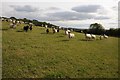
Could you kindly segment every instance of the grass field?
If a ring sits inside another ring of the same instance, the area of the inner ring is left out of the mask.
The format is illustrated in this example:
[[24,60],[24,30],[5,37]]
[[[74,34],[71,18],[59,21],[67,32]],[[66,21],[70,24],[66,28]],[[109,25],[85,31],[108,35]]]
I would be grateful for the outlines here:
[[2,27],[2,56],[3,60],[2,64],[2,77],[5,78],[117,78],[118,76],[118,38],[114,37],[109,37],[108,39],[100,40],[98,39],[94,41],[85,41],[84,38],[84,34],[75,32],[72,32],[75,34],[75,38],[73,38],[69,40],[67,36],[63,34],[65,32],[61,30],[59,33],[53,34],[52,33],[48,34],[45,33],[45,28],[41,27],[38,27],[34,26],[32,31],[24,32],[21,30],[23,26],[23,24],[19,25],[16,29],[9,29],[9,23],[7,22],[3,22]]

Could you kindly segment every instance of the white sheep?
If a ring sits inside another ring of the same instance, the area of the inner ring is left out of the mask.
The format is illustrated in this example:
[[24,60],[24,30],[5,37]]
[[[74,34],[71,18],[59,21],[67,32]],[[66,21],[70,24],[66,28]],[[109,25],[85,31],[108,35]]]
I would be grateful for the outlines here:
[[57,29],[55,29],[55,32],[57,32]]
[[56,33],[57,31],[57,29],[53,28],[51,29],[53,29],[53,33]]
[[15,30],[16,26],[16,25],[12,23],[10,23],[10,28],[14,28]]
[[108,37],[108,36],[104,34],[104,38],[107,39]]
[[101,35],[99,36],[100,40],[101,40],[105,37]]
[[67,36],[68,34],[70,31],[71,30],[66,30],[65,33]]
[[91,34],[85,34],[85,38],[88,40],[89,39],[90,41],[91,37],[92,39]]
[[94,39],[96,39],[96,35],[91,34],[91,38]]
[[76,35],[70,32],[68,32],[68,37],[70,38],[74,38],[75,36]]
[[46,28],[49,26],[45,25],[45,29]]

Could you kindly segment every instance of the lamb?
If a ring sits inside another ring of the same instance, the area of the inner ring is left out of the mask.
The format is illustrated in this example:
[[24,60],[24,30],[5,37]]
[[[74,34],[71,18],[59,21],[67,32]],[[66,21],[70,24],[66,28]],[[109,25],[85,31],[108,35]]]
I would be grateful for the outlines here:
[[70,38],[74,38],[75,36],[76,35],[70,32],[68,32],[68,37]]

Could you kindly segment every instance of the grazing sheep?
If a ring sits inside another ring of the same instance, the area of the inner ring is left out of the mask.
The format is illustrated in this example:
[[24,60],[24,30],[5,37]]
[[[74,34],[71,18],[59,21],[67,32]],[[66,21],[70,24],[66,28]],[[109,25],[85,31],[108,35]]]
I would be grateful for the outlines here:
[[46,30],[47,34],[49,33],[49,29]]
[[69,35],[67,34],[71,31],[69,30],[65,30],[65,35]]
[[68,37],[71,38],[75,37],[75,34],[74,34],[70,32],[68,32]]
[[17,21],[18,25],[20,22],[21,21]]
[[13,28],[14,24],[12,23],[10,23],[10,28]]
[[16,20],[13,20],[13,24],[17,23],[16,22]]
[[29,29],[32,30],[32,25],[30,25]]
[[104,34],[104,38],[107,39],[108,37],[108,36]]
[[9,22],[12,22],[12,19],[9,19]]
[[94,39],[96,39],[96,35],[91,34],[91,38]]
[[29,28],[29,26],[25,26],[24,25],[23,30],[27,32]]
[[101,35],[99,36],[100,40],[101,40],[105,37]]
[[14,28],[15,30],[16,26],[14,23],[13,23],[10,23],[10,28]]
[[57,32],[59,32],[59,28],[58,27]]
[[54,34],[55,33],[57,32],[57,29],[54,28],[52,29]]
[[32,25],[34,24],[30,23],[29,24],[29,29],[32,30]]
[[45,29],[46,28],[49,26],[45,25]]
[[90,41],[91,37],[92,39],[91,34],[85,34],[85,38],[88,40],[89,39]]

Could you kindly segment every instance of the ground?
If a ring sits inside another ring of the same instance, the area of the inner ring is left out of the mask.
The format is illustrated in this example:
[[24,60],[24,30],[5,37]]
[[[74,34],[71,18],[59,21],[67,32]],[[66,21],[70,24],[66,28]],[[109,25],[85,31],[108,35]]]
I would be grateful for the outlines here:
[[[9,22],[2,22],[2,60],[3,58],[2,67],[2,77],[5,78],[118,78],[118,39],[120,38],[114,37],[110,37],[107,39],[99,40],[99,38],[97,35],[97,40],[90,41],[86,41],[83,33],[71,32],[75,34],[75,38],[69,39],[68,38],[61,29],[59,33],[52,34],[54,33],[45,34],[45,28],[38,26],[33,26],[33,31],[23,32],[22,29],[24,25],[25,24],[19,24],[16,29],[9,29]],[[51,32],[52,30],[49,28]]]

